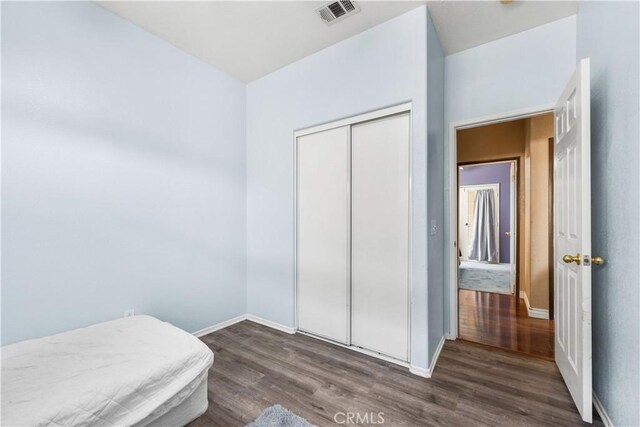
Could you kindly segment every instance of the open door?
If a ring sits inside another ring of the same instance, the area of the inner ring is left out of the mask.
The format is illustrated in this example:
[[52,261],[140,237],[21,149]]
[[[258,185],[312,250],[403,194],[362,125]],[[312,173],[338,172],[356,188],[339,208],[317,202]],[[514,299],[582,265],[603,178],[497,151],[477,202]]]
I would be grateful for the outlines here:
[[591,306],[591,218],[590,183],[590,84],[589,59],[583,59],[562,94],[554,110],[555,124],[554,169],[554,208],[555,320],[555,360],[584,422],[592,422],[592,351]]

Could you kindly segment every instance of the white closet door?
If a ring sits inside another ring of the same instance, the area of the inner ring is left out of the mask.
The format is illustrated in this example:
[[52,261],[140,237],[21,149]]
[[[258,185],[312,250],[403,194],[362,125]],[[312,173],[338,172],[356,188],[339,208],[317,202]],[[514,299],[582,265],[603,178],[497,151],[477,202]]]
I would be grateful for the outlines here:
[[298,329],[344,343],[349,343],[349,196],[349,126],[297,137],[297,295]]
[[408,360],[409,290],[408,285],[409,217],[409,135],[410,125],[409,114],[403,114],[352,126],[352,322],[351,336],[353,345],[379,352],[401,360]]

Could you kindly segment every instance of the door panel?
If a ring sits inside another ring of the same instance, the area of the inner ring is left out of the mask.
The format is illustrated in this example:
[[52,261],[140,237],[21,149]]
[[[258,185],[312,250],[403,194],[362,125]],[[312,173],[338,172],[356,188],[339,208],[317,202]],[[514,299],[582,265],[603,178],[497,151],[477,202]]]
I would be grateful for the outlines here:
[[297,138],[297,235],[296,246],[297,266],[296,270],[298,329],[347,344],[349,340],[349,195],[349,127],[345,126]]
[[408,361],[409,323],[409,286],[408,282],[409,246],[409,114],[403,114],[352,126],[352,334],[352,344],[385,354],[404,361]]
[[[590,166],[590,99],[589,60],[584,58],[560,98],[554,111],[555,121],[554,174],[554,212],[555,310],[556,339],[555,356],[560,371],[583,419],[588,422],[592,422],[592,354],[591,331],[591,257]],[[574,261],[564,256],[576,257]]]

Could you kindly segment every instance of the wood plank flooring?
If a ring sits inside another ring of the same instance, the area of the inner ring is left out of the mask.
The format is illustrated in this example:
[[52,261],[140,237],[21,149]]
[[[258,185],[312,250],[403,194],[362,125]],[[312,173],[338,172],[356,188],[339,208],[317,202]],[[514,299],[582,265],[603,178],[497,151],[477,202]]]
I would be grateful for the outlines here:
[[549,320],[529,318],[524,300],[508,295],[459,289],[459,329],[458,334],[461,339],[506,349],[552,360],[554,359],[554,322]]
[[[383,413],[384,426],[502,426],[583,425],[555,365],[551,362],[460,341],[445,343],[432,378],[426,379],[411,374],[408,369],[300,334],[290,335],[249,321],[245,321],[200,338],[215,352],[215,359],[209,375],[209,408],[205,414],[191,423],[190,427],[215,426],[243,426],[257,418],[265,408],[278,403],[319,426],[337,425],[333,419],[337,412]],[[594,425],[602,425],[598,418]]]

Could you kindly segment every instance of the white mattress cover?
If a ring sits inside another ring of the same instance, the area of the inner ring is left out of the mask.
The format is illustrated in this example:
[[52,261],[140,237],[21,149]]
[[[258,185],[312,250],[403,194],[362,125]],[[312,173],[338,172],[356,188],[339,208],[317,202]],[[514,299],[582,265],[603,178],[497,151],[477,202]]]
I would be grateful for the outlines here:
[[149,316],[133,316],[34,340],[30,340],[2,347],[2,386],[1,407],[2,425],[9,426],[111,426],[132,425],[153,414],[159,417],[163,404],[166,412],[181,403],[188,395],[179,400],[174,397],[198,382],[213,363],[213,354],[209,348],[194,336],[171,325]]
[[189,396],[178,405],[158,417],[152,414],[146,419],[134,425],[133,427],[179,427],[184,426],[204,414],[208,407],[208,381],[206,377],[199,382]]

